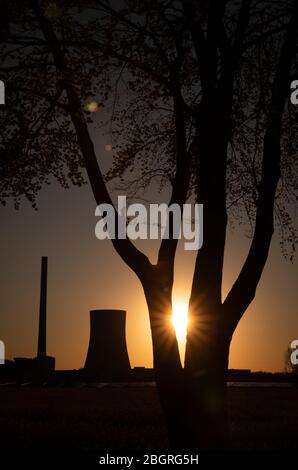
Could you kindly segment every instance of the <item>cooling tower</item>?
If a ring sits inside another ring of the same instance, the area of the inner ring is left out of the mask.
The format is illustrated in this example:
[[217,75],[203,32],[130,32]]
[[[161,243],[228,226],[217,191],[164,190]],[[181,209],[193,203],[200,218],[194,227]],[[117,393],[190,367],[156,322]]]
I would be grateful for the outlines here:
[[108,381],[120,381],[128,378],[130,370],[130,364],[127,350],[125,333],[126,311],[122,310],[94,310],[90,312],[90,338],[88,351],[84,369],[84,375],[88,378],[93,380]]

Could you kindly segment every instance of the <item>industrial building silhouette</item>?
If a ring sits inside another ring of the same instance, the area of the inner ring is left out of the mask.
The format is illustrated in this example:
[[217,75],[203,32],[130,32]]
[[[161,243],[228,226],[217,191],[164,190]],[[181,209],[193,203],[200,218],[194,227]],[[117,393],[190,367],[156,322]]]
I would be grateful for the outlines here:
[[116,381],[127,380],[131,369],[127,350],[125,333],[126,311],[122,310],[92,310],[90,313],[90,338],[88,351],[84,368],[84,374],[85,378],[93,380],[109,381],[118,380]]
[[[47,280],[48,258],[44,255],[41,259],[41,273],[39,319],[37,358],[26,358],[22,357],[14,358],[14,361],[5,361],[5,364],[0,366],[0,382],[33,383],[52,385],[71,385],[82,382],[154,382],[154,372],[152,368],[138,367],[131,368],[127,349],[125,328],[126,324],[126,311],[115,309],[90,310],[90,339],[85,364],[81,370],[55,371],[55,358],[47,355],[46,349],[47,329]],[[228,380],[250,380],[250,370],[230,370],[228,374]]]
[[69,371],[55,372],[55,358],[47,355],[46,349],[47,329],[47,287],[48,257],[42,256],[41,262],[40,300],[37,357],[35,358],[16,357],[13,361],[6,361],[6,365],[2,366],[0,370],[0,378],[6,379],[10,378],[20,383],[29,381],[36,382],[44,382],[60,376],[67,376],[71,375],[75,380],[112,382],[129,380],[131,369],[127,350],[125,333],[126,311],[122,310],[92,310],[90,313],[90,338],[88,351],[84,368],[79,371]]
[[38,348],[37,346],[37,357],[32,359],[30,358],[14,358],[15,370],[17,381],[21,382],[25,380],[40,381],[46,380],[51,372],[55,370],[55,357],[47,356],[46,349],[46,337],[47,315],[47,282],[48,260],[47,256],[42,256],[41,261],[41,271],[40,294],[39,321]]

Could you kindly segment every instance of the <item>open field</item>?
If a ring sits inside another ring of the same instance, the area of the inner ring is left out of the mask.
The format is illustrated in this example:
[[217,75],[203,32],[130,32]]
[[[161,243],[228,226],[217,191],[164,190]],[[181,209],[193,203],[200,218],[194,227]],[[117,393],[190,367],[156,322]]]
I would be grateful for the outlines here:
[[[151,387],[111,387],[105,388],[0,388],[0,448],[8,450],[32,450],[37,448],[41,450],[89,450],[94,451],[102,449],[118,450],[132,449],[138,451],[163,450],[167,448],[167,438],[155,390]],[[229,395],[233,447],[237,449],[298,449],[298,390],[277,388],[230,388]]]

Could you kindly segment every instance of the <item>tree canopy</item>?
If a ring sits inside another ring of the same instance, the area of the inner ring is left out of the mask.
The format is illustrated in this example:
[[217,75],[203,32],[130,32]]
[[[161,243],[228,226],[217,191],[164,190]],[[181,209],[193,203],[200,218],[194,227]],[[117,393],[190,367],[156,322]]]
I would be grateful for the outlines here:
[[[35,2],[52,25],[63,50],[63,55],[82,106],[96,98],[100,110],[92,115],[85,107],[84,117],[90,126],[95,122],[100,125],[100,131],[109,133],[113,144],[113,163],[106,175],[106,181],[117,178],[125,182],[125,189],[131,197],[138,195],[154,180],[161,186],[174,184],[177,165],[176,159],[177,141],[179,127],[189,153],[199,137],[196,122],[207,96],[214,101],[214,138],[223,126],[228,126],[229,140],[226,183],[228,212],[238,220],[246,217],[253,228],[261,178],[263,141],[271,106],[272,84],[282,42],[291,10],[291,1],[269,3],[264,1],[224,2],[214,12],[214,28],[220,22],[220,33],[211,31],[206,2],[175,1],[141,2],[133,1],[73,1],[51,1]],[[69,115],[63,80],[44,36],[32,1],[2,2],[3,14],[0,75],[6,83],[7,106],[1,109],[1,203],[13,195],[17,203],[24,194],[34,205],[37,192],[53,175],[65,188],[70,183],[79,185],[83,183],[81,150]],[[291,219],[297,179],[297,108],[288,101],[283,115],[281,177],[275,204],[277,225],[281,228],[282,240],[290,242],[290,249],[294,248],[295,235]],[[190,169],[189,195],[198,193],[196,159],[191,157],[182,164]],[[290,74],[295,75],[295,60]],[[228,121],[224,118],[229,106]],[[289,83],[283,92],[289,93]]]

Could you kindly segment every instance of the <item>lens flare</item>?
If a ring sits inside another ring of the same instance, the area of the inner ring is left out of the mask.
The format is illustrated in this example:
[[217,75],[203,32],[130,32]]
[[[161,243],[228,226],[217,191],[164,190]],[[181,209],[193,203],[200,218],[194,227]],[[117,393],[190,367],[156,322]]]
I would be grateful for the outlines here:
[[47,18],[51,20],[55,20],[59,19],[62,15],[62,11],[58,4],[54,1],[49,1],[46,5],[45,10],[45,14]]
[[173,305],[172,320],[176,333],[177,338],[180,342],[181,341],[185,340],[187,331],[188,317],[188,304],[184,302],[175,302]]
[[85,106],[85,109],[87,112],[94,113],[97,111],[98,111],[99,106],[97,102],[95,101],[90,101],[92,102],[88,102]]

